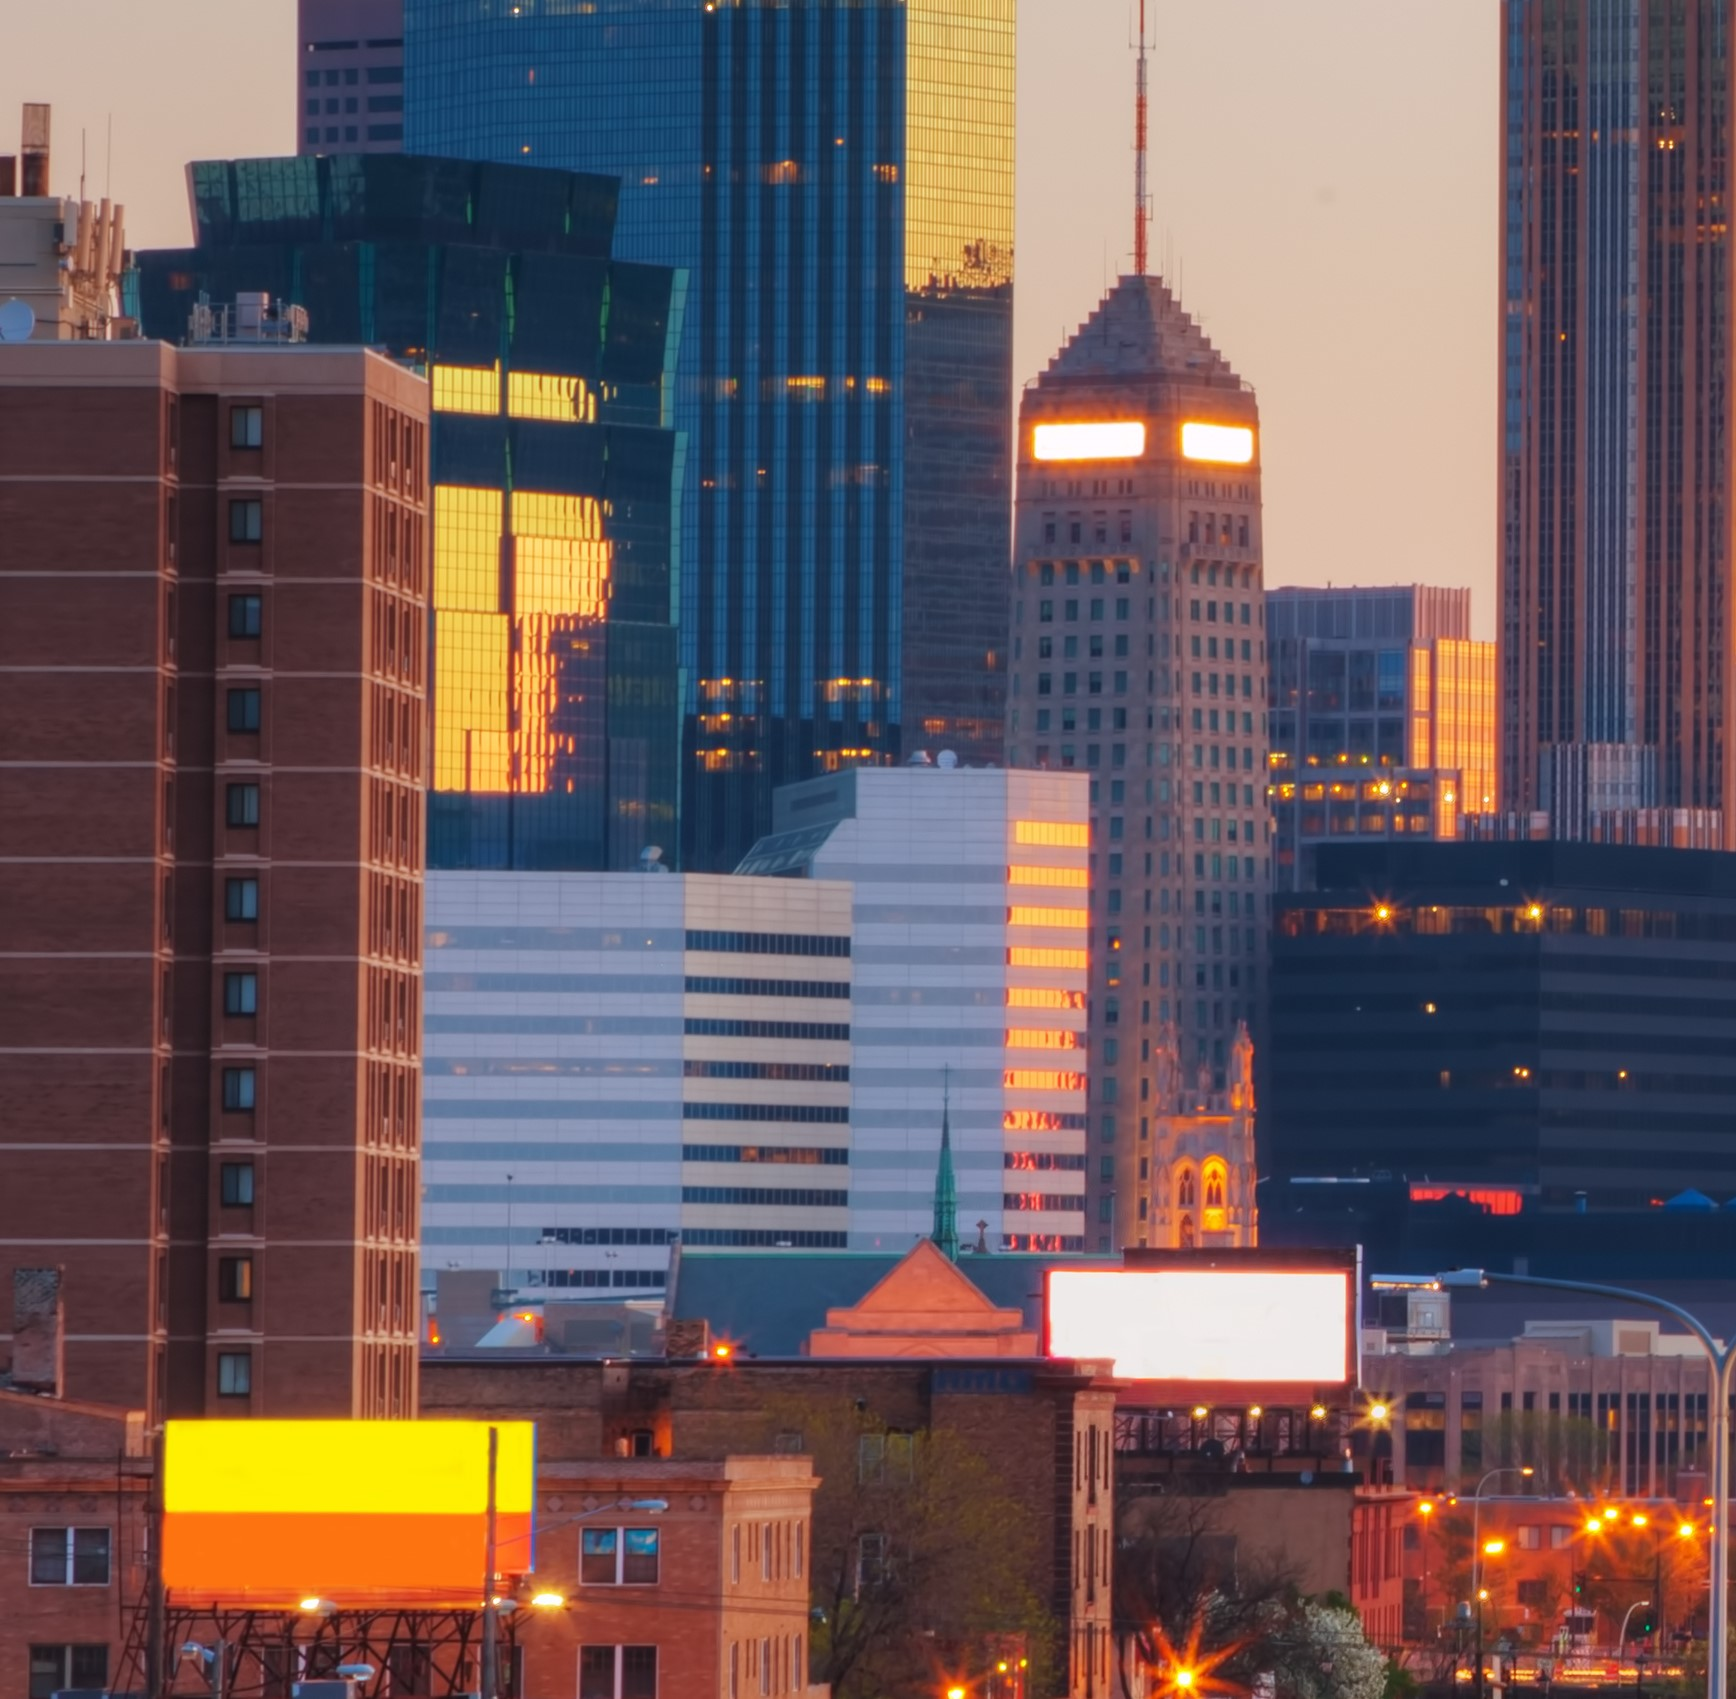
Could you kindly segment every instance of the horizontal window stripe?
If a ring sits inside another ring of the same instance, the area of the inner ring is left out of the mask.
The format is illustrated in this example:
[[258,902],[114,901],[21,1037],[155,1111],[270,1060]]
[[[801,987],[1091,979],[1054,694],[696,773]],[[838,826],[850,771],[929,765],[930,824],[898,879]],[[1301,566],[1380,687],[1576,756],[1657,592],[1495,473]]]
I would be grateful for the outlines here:
[[849,981],[819,981],[777,980],[720,976],[689,976],[685,980],[685,990],[689,995],[758,996],[846,1000],[852,995]]
[[848,958],[852,950],[849,936],[784,934],[691,929],[686,932],[686,949],[694,952]]
[[505,972],[425,972],[424,985],[428,994],[558,994],[609,993],[674,994],[682,987],[678,961],[668,974],[613,974]]
[[844,1106],[732,1103],[687,1103],[682,1106],[683,1119],[690,1121],[735,1121],[848,1124],[850,1111]]
[[766,1188],[686,1186],[682,1190],[682,1203],[694,1205],[848,1208],[848,1191],[807,1188]]
[[[578,1013],[567,1015],[540,1015],[428,1014],[423,1021],[424,1034],[556,1036],[625,1035],[649,1037],[672,1036],[681,1033],[680,1015],[613,1016]],[[679,994],[672,993],[672,1003]]]
[[812,1166],[817,1165],[844,1166],[851,1160],[848,1148],[685,1144],[682,1148],[683,1161],[689,1163],[741,1163]]
[[848,1023],[832,1023],[714,1018],[687,1018],[684,1023],[685,1036],[753,1038],[783,1040],[848,1042],[852,1030]]

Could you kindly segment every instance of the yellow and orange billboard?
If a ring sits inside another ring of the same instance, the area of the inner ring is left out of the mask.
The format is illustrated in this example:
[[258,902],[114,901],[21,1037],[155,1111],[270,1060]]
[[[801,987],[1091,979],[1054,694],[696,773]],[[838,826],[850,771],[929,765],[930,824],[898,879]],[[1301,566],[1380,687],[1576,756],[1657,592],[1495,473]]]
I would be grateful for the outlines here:
[[181,1601],[228,1601],[291,1606],[313,1597],[343,1607],[355,1602],[477,1604],[484,1587],[490,1427],[498,1435],[495,1473],[496,1573],[529,1573],[534,1567],[535,1424],[530,1422],[185,1420],[166,1424],[163,1472],[163,1577],[173,1597]]

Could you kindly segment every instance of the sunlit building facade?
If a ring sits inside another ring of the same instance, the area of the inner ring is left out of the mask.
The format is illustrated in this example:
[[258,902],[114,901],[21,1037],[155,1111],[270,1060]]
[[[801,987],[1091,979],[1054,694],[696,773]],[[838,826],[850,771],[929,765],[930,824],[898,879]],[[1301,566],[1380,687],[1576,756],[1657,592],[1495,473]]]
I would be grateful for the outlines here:
[[1266,603],[1262,580],[1259,416],[1254,394],[1157,277],[1124,276],[1023,396],[1020,418],[1007,745],[1008,765],[1088,773],[1092,827],[1089,928],[1091,1025],[1088,1250],[1153,1242],[1153,1075],[1159,1057],[1172,1051],[1181,1080],[1208,1094],[1225,1091],[1241,1028],[1258,1030],[1271,869],[1268,810]]
[[1098,1156],[1087,1147],[1087,982],[1090,934],[1088,785],[1083,773],[1036,773],[918,763],[893,769],[858,770],[785,788],[776,798],[775,829],[743,860],[743,873],[848,883],[853,892],[852,1181],[850,1249],[901,1249],[931,1232],[942,1115],[949,1123],[960,1240],[989,1250],[1075,1252],[1086,1249],[1085,1170]]
[[1013,0],[891,0],[714,6],[646,0],[486,8],[467,0],[407,0],[407,145],[426,152],[610,173],[622,181],[616,253],[679,269],[690,281],[673,411],[681,439],[678,574],[684,698],[683,865],[726,871],[771,824],[773,787],[843,767],[949,747],[969,762],[1000,757],[1012,402]]
[[1712,840],[1736,848],[1736,746],[1729,735],[1732,571],[1729,506],[1731,293],[1728,185],[1732,168],[1730,7],[1721,0],[1503,0],[1502,13],[1501,431],[1499,564],[1503,807],[1521,817],[1548,814],[1547,830],[1568,839],[1622,835],[1603,815],[1632,816],[1660,842]]
[[1270,785],[1275,831],[1275,883],[1279,889],[1309,889],[1315,848],[1323,842],[1372,837],[1457,838],[1464,818],[1496,811],[1496,645],[1470,638],[1470,590],[1420,586],[1278,590],[1268,592]]
[[151,334],[178,339],[201,292],[221,300],[260,290],[306,308],[310,341],[380,346],[429,373],[433,397],[434,549],[430,865],[449,868],[594,869],[632,866],[653,845],[672,858],[676,847],[679,745],[674,566],[676,439],[669,415],[673,352],[680,336],[681,292],[672,271],[610,258],[616,184],[572,173],[398,155],[202,162],[190,168],[198,247],[139,256],[138,308]]

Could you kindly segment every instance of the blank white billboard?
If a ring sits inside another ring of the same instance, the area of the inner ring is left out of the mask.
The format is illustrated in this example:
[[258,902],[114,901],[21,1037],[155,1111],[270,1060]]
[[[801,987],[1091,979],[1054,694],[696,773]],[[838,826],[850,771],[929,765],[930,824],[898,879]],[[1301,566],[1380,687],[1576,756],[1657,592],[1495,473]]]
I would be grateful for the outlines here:
[[1351,1354],[1352,1275],[1346,1270],[1053,1270],[1048,1279],[1048,1350],[1054,1356],[1113,1361],[1117,1379],[1261,1385],[1294,1383],[1322,1389],[1355,1380]]

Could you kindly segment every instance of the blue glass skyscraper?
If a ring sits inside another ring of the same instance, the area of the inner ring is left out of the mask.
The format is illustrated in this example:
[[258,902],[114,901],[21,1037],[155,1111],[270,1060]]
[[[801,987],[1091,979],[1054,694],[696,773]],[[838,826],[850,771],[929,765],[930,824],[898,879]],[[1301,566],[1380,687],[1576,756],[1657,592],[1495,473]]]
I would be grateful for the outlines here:
[[769,824],[772,787],[839,767],[950,746],[965,760],[1000,759],[1010,511],[1014,0],[841,0],[703,5],[683,0],[407,0],[406,145],[416,151],[610,173],[623,180],[615,253],[684,270],[689,283],[674,416],[682,441],[678,565],[684,722],[683,855],[689,868],[728,868]]

